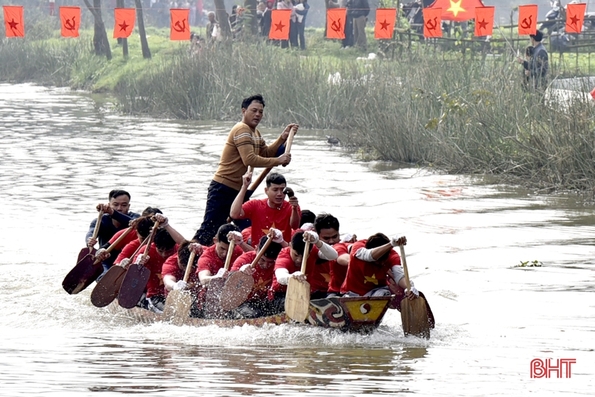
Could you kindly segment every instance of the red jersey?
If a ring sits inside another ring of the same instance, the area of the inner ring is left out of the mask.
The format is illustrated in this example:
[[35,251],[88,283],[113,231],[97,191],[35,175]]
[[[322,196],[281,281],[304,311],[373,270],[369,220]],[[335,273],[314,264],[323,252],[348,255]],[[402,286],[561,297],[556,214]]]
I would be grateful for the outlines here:
[[[318,249],[315,245],[310,252],[306,266],[306,276],[307,280],[310,284],[312,294],[317,291],[328,291],[328,282],[330,278],[330,274],[328,265],[328,261],[321,263],[318,257]],[[290,251],[291,247],[285,247],[280,252],[275,264],[274,270],[281,268],[287,269],[290,274],[301,270],[301,263],[296,265],[290,255]],[[287,286],[278,283],[276,277],[273,275],[273,281],[269,298],[271,298],[277,293],[282,292],[286,292]]]
[[252,227],[250,226],[241,231],[242,236],[244,241],[245,242],[249,245],[253,246],[253,247],[258,245],[258,243],[257,241],[254,245],[252,242],[251,237]]
[[[262,269],[259,265],[254,265],[254,272],[252,276],[254,280],[254,285],[250,294],[247,300],[249,301],[266,299],[269,290],[272,284],[274,272],[274,265],[267,269]],[[257,254],[257,251],[250,251],[244,253],[234,261],[231,271],[239,271],[242,266],[253,262]]]
[[[135,230],[131,230],[127,235],[118,245],[113,247],[113,249],[120,250],[122,250],[126,245],[135,240],[139,240],[137,234]],[[113,244],[122,234],[128,230],[128,228],[116,232],[114,235],[109,241],[110,244]]]
[[[185,271],[180,268],[178,264],[178,257],[177,253],[172,255],[166,259],[162,266],[162,273],[161,271],[162,278],[167,275],[172,275],[178,281],[184,278]],[[198,277],[195,272],[191,272],[188,283],[192,283],[196,286],[200,286],[200,283]],[[166,295],[169,291],[164,288]]]
[[120,263],[123,259],[127,258],[131,258],[135,251],[137,250],[141,243],[137,238],[131,242],[126,245],[121,251],[114,262],[114,264],[116,264]]
[[366,262],[359,259],[355,256],[358,250],[365,247],[367,240],[361,240],[354,243],[351,248],[349,263],[346,277],[341,287],[341,293],[352,292],[359,294],[361,296],[374,289],[388,285],[386,284],[386,273],[391,270],[394,265],[401,265],[399,256],[392,248],[387,259],[381,262]]
[[[268,205],[268,198],[263,199],[256,199],[247,201],[241,206],[245,214],[245,218],[250,219],[252,230],[251,238],[252,246],[257,246],[262,236],[266,235],[270,228],[275,228],[280,230],[283,234],[284,240],[288,242],[291,241],[292,234],[292,230],[290,226],[290,222],[292,210],[292,206],[285,200],[280,209],[272,208]],[[301,211],[298,205],[298,218],[301,217]]]
[[[212,275],[216,275],[219,270],[224,267],[225,261],[219,258],[216,252],[216,243],[214,245],[207,247],[203,252],[198,261],[197,266],[196,275],[198,275],[201,271],[205,270],[209,270]],[[232,264],[239,256],[243,254],[243,250],[239,246],[235,246],[232,255],[231,260]]]
[[[348,267],[338,264],[336,259],[329,262],[330,279],[329,284],[328,293],[339,293],[346,276]],[[338,243],[332,246],[337,252],[339,256],[349,253],[349,246],[351,246],[351,243]]]
[[[162,257],[157,251],[155,244],[151,244],[148,255],[149,255],[149,259],[145,265],[151,272],[147,285],[147,291],[146,296],[147,298],[158,295],[165,295],[163,282],[161,273],[163,264],[167,258]],[[143,246],[133,261],[145,252],[147,246]],[[177,253],[178,247],[176,243],[175,250]]]

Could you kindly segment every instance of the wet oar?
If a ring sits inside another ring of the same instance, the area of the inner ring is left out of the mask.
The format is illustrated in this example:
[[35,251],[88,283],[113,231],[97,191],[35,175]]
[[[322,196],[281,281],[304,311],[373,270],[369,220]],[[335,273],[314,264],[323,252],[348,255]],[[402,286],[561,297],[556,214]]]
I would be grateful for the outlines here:
[[[118,302],[120,306],[129,309],[137,305],[144,291],[151,273],[151,272],[148,268],[141,264],[131,264],[128,268],[122,282],[118,295]],[[144,252],[141,258],[141,263],[147,257],[152,243],[159,226],[159,222],[155,222]]]
[[[104,307],[108,305],[117,297],[128,266],[125,267],[119,264],[113,266],[107,271],[94,288],[91,294],[91,301],[94,306],[99,307]],[[132,260],[138,253],[141,248],[145,245],[149,238],[148,236],[139,246],[131,256],[130,260]]]
[[[308,281],[301,282],[293,277],[290,277],[289,279],[285,301],[285,311],[288,316],[295,321],[302,322],[306,319],[309,310],[310,296],[310,285]],[[305,275],[307,262],[309,254],[310,241],[306,241],[304,251],[301,268],[301,273]]]
[[[246,301],[252,290],[254,283],[253,277],[242,271],[232,272],[228,278],[223,288],[220,299],[223,310],[228,311],[232,310],[236,308]],[[262,257],[272,242],[273,237],[269,234],[267,240],[250,265],[251,268],[254,268]]]
[[[226,278],[221,277],[211,279],[207,287],[205,298],[204,310],[206,318],[217,318],[222,316],[221,297],[222,291],[225,284]],[[235,245],[235,243],[233,240],[229,242],[229,245],[224,266],[224,270],[229,270],[229,268]]]
[[[183,322],[183,320],[189,316],[190,311],[193,300],[192,293],[188,290],[173,290],[168,293],[165,304],[163,314],[164,319],[178,324]],[[183,278],[183,281],[187,283],[191,275],[194,261],[196,255],[194,251],[191,251]]]
[[[97,276],[93,277],[98,269],[96,269],[93,265],[95,261],[95,248],[88,246],[80,250],[76,264],[65,277],[62,283],[62,285],[65,291],[70,294],[77,294],[85,288],[100,275],[103,270],[101,266],[98,268],[101,270]],[[98,235],[102,217],[103,215],[103,211],[99,211],[97,220],[92,237],[92,239],[96,239]],[[90,282],[86,282],[91,278],[93,278]]]
[[[401,302],[401,312],[402,324],[405,336],[410,335],[418,336],[428,339],[430,338],[430,326],[428,320],[428,314],[425,299],[421,296],[411,300],[407,298],[403,298]],[[402,244],[400,248],[402,264],[405,276],[407,291],[411,291],[411,287],[405,254],[404,246]]]
[[[248,200],[253,194],[258,187],[274,167],[270,167],[265,169],[260,173],[258,177],[249,187],[245,195],[245,200]],[[286,142],[285,149],[284,153],[289,155],[295,134],[292,128],[289,134],[288,138]]]

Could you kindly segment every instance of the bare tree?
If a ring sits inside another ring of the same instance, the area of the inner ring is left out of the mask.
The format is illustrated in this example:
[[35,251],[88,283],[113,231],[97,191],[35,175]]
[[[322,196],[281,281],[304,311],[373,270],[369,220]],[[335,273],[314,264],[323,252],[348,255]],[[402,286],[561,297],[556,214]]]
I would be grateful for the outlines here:
[[145,59],[151,59],[151,53],[149,48],[144,24],[144,20],[142,4],[141,0],[135,0],[135,2],[137,13],[137,20],[140,38],[143,57]]
[[108,60],[112,59],[111,51],[104,23],[102,18],[101,7],[101,0],[93,0],[93,5],[92,7],[88,0],[84,0],[85,5],[86,5],[92,14],[94,18],[94,31],[93,42],[95,54],[99,56],[105,55]]

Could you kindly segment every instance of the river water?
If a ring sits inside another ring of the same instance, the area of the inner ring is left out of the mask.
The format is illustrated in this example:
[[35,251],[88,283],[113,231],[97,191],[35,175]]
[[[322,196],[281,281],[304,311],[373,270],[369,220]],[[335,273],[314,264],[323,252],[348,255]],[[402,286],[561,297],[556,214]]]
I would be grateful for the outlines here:
[[[569,195],[543,196],[517,187],[493,184],[482,178],[442,175],[415,168],[399,168],[387,163],[357,161],[341,149],[327,145],[324,131],[299,131],[292,149],[293,162],[282,170],[304,209],[335,214],[341,221],[341,230],[365,237],[377,231],[408,236],[407,255],[411,276],[427,296],[438,322],[429,341],[403,336],[399,312],[390,311],[377,331],[367,336],[292,325],[224,329],[217,327],[178,327],[168,324],[139,325],[124,317],[114,317],[90,304],[90,288],[72,297],[61,289],[62,278],[73,267],[97,203],[106,201],[107,191],[120,186],[132,194],[132,209],[139,212],[148,205],[160,207],[182,234],[190,239],[202,218],[207,188],[231,123],[182,122],[119,115],[104,99],[62,89],[0,84],[0,221],[0,285],[3,318],[0,324],[0,396],[77,396],[135,394],[167,396],[338,396],[391,395],[442,396],[593,395],[595,368],[595,280],[594,276],[595,210]],[[530,363],[535,358],[554,365],[558,359],[574,359],[560,374],[549,370],[550,378],[531,378]],[[264,129],[264,136],[271,141],[279,131]],[[520,263],[537,261],[542,267],[517,267]]]

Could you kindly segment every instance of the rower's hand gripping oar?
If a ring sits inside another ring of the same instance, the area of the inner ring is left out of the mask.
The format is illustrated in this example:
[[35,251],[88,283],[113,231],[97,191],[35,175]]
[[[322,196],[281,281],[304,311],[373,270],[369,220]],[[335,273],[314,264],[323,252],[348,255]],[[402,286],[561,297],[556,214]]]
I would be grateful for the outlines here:
[[[226,280],[226,276],[221,277],[215,277],[210,280],[206,291],[204,307],[205,315],[208,318],[216,318],[221,317],[223,309],[221,306],[221,296]],[[228,250],[223,268],[227,272],[229,269],[235,246],[235,241],[232,239],[229,243]]]

